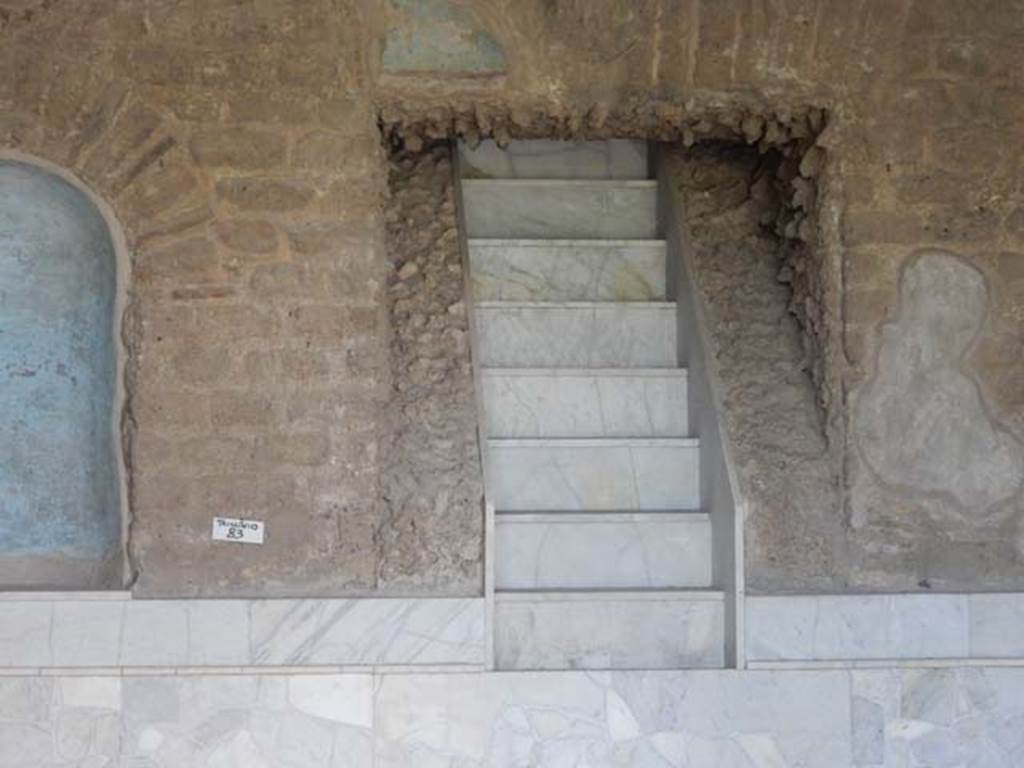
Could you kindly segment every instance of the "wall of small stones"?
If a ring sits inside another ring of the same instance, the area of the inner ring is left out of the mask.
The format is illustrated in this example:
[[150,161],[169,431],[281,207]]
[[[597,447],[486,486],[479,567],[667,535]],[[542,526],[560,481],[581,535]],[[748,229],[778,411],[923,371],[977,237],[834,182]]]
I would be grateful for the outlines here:
[[483,487],[463,266],[457,226],[452,151],[448,142],[437,142],[416,152],[397,150],[390,155],[388,176],[390,196],[386,211],[388,272],[386,279],[386,299],[392,331],[389,350],[391,391],[386,410],[386,431],[381,440],[381,494],[384,506],[379,538],[381,558],[378,584],[388,590],[479,593],[483,583]]
[[[478,571],[467,538],[441,553],[435,533],[469,525],[469,486],[458,480],[450,519],[440,510],[419,542],[411,505],[393,500],[394,466],[385,455],[410,429],[393,407],[398,332],[384,217],[390,163],[383,148],[397,132],[412,152],[451,135],[639,136],[689,145],[723,139],[765,150],[797,147],[770,183],[788,201],[765,226],[774,231],[786,301],[803,326],[787,338],[786,371],[800,369],[812,384],[808,414],[819,412],[840,504],[815,510],[813,531],[842,530],[842,537],[816,537],[765,507],[752,507],[748,525],[762,534],[748,560],[748,581],[753,589],[808,589],[839,584],[876,589],[975,589],[1022,584],[1024,503],[1015,488],[991,503],[878,471],[881,452],[860,403],[887,386],[885,341],[913,301],[906,277],[926,252],[939,251],[966,265],[965,286],[980,278],[986,289],[976,317],[977,331],[954,358],[975,393],[993,445],[1017,446],[1024,435],[1024,72],[1024,14],[1007,0],[795,0],[784,7],[735,1],[625,2],[620,0],[372,2],[365,0],[216,0],[188,6],[156,0],[0,0],[0,148],[42,158],[68,169],[111,205],[126,235],[132,270],[123,334],[128,355],[124,441],[130,481],[129,553],[137,592],[144,595],[361,594],[426,589],[462,593]],[[217,513],[266,520],[269,537],[262,547],[210,542],[210,520]],[[784,470],[766,458],[754,465],[753,485]],[[442,57],[435,41],[458,38],[458,55]],[[454,396],[455,373],[437,391]],[[925,413],[915,399],[902,413]],[[448,430],[431,427],[428,443]],[[463,456],[461,441],[445,457]]]

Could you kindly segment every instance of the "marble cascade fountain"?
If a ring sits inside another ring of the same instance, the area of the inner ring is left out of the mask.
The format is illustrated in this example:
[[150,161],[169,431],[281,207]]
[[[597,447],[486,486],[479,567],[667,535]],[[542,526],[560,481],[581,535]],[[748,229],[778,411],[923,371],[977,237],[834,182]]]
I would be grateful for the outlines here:
[[667,254],[657,221],[658,182],[649,178],[647,148],[643,142],[615,140],[572,145],[537,141],[515,142],[504,152],[488,141],[475,149],[460,147],[461,188],[476,333],[475,351],[486,434],[486,486],[493,517],[494,652],[498,670],[723,667],[723,593],[713,585],[711,521],[701,505],[699,442],[688,425],[687,370],[679,366],[676,302],[668,300]]

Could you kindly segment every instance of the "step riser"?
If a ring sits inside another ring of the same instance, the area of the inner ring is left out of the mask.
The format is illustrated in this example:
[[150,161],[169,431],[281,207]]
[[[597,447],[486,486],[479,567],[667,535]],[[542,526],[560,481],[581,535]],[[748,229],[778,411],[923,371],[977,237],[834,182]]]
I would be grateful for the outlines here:
[[483,393],[489,436],[497,438],[566,437],[684,437],[688,435],[686,378],[679,375],[593,375],[559,374],[549,375],[495,374],[484,371]]
[[582,368],[605,367],[675,367],[677,359],[675,305],[669,304],[657,308],[612,305],[600,308],[538,308],[479,306],[476,311],[480,363],[487,367],[543,367]]
[[469,244],[470,266],[474,296],[477,300],[530,301],[648,301],[664,299],[666,278],[665,249],[663,244],[642,245],[632,244],[610,245],[583,244],[551,245],[521,245],[516,241],[488,244],[477,241]]
[[597,182],[567,185],[523,182],[508,183],[466,180],[462,184],[467,233],[469,238],[533,238],[652,239],[657,236],[656,219],[656,188],[639,182]]
[[599,600],[595,601],[498,602],[495,611],[495,649],[498,669],[505,670],[719,668],[724,665],[723,604],[718,601]]
[[583,142],[574,144],[540,140],[525,140],[512,142],[504,151],[492,140],[482,141],[477,148],[471,149],[461,142],[459,147],[464,175],[468,177],[515,178],[640,179],[648,178],[647,146],[644,141],[616,140]]
[[490,469],[493,480],[491,497],[498,511],[653,511],[698,509],[700,505],[698,466],[698,448],[694,446],[656,446],[628,445],[600,447],[504,447],[492,442],[489,452]]
[[499,514],[496,527],[495,546],[496,583],[498,589],[544,589],[705,588],[711,585],[710,525],[705,516],[696,514],[691,521],[658,522],[646,520],[635,522],[508,522]]

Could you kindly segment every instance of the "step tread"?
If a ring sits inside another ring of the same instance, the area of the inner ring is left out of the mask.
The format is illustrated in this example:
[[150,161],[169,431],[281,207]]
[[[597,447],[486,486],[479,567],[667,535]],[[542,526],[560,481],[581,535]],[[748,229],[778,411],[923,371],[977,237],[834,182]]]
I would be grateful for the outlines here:
[[484,367],[479,370],[483,376],[561,377],[618,377],[622,378],[637,377],[664,378],[683,379],[687,378],[687,368],[580,368],[576,367],[560,368],[526,367],[521,368],[499,367]]
[[706,525],[710,522],[709,514],[700,510],[644,511],[640,512],[611,512],[545,511],[533,512],[496,510],[495,515],[497,524],[570,524],[575,525],[639,523],[690,523]]
[[644,447],[682,447],[693,448],[698,447],[701,439],[693,437],[589,437],[587,438],[488,438],[488,446],[495,448],[524,448],[547,447],[563,448]]
[[615,601],[668,601],[719,602],[725,599],[725,591],[712,589],[670,588],[627,589],[509,589],[495,590],[495,598],[504,602]]
[[460,181],[464,190],[469,191],[475,188],[494,187],[534,187],[538,186],[554,188],[562,187],[573,188],[597,188],[601,189],[622,188],[652,189],[657,187],[659,181],[650,179],[570,179],[530,178],[464,178]]
[[495,301],[489,300],[475,302],[476,309],[537,309],[541,310],[560,309],[631,309],[668,310],[676,311],[676,302],[672,301],[528,301],[519,300]]
[[475,246],[484,247],[506,247],[523,248],[534,247],[538,248],[559,249],[577,247],[614,249],[623,247],[638,248],[666,249],[667,241],[663,239],[608,239],[574,238],[509,238],[469,237],[467,243],[471,249]]

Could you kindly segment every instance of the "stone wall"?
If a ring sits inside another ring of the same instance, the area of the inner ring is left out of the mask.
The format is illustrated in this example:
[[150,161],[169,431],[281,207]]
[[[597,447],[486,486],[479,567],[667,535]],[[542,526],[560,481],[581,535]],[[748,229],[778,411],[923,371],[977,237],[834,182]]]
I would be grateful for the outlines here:
[[[748,560],[751,587],[800,589],[841,582],[866,588],[994,587],[1022,581],[1024,501],[1013,478],[1024,428],[1024,227],[1022,9],[1008,0],[794,0],[783,6],[706,0],[624,3],[620,0],[363,2],[359,0],[212,1],[192,6],[161,2],[0,0],[0,146],[45,158],[72,171],[113,207],[127,235],[133,271],[126,324],[132,565],[141,594],[344,594],[418,588],[461,591],[476,577],[470,548],[424,557],[409,526],[394,534],[383,445],[399,417],[389,411],[393,355],[383,206],[388,167],[377,119],[416,145],[458,133],[509,136],[519,124],[552,135],[640,135],[681,143],[746,136],[743,124],[785,142],[813,108],[829,115],[813,159],[818,199],[802,227],[813,247],[790,263],[811,265],[801,314],[812,333],[806,369],[815,376],[829,444],[840,460],[841,510],[820,509],[816,525],[831,531],[839,518],[848,557],[828,538],[807,547],[758,547]],[[934,415],[934,404],[956,392],[952,421],[973,429],[908,433],[925,449],[941,438],[953,442],[940,461],[880,473],[894,454],[874,425],[926,375],[886,369],[899,355],[887,340],[911,328],[922,284],[975,299],[941,316],[959,331],[941,339],[922,337],[918,349],[938,366],[938,386],[899,412]],[[209,542],[213,514],[242,514],[268,521],[268,542],[261,548]],[[975,474],[978,450],[1002,457],[997,494]],[[971,479],[969,496],[931,479],[951,461]],[[749,526],[798,542],[806,531],[774,531],[774,516],[754,507]],[[469,506],[456,505],[447,524],[461,529]]]
[[392,330],[390,350],[391,394],[386,410],[387,432],[381,442],[383,518],[380,528],[380,586],[389,590],[480,593],[483,585],[483,487],[465,293],[466,286],[458,237],[451,147],[442,141],[418,153],[399,151],[392,155],[389,170],[390,199],[386,214],[388,255],[387,302]]

